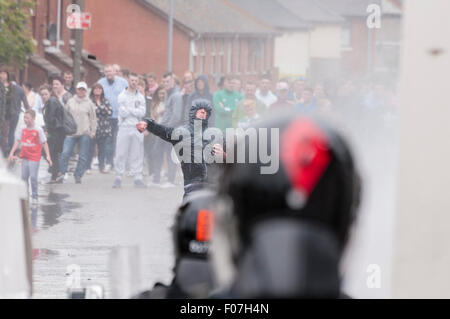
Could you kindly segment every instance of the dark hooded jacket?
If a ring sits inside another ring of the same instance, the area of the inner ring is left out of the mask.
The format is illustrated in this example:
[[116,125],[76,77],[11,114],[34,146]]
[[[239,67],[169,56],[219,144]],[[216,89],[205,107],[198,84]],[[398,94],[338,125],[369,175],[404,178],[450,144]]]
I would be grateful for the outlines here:
[[[3,83],[0,83],[0,131],[2,128],[2,126],[5,119],[6,109],[6,91],[4,86]],[[1,130],[0,132],[1,134]]]
[[[166,126],[156,123],[153,119],[146,118],[145,121],[147,124],[147,130],[155,135],[177,147],[181,146],[179,153],[176,152],[179,159],[180,160],[184,178],[184,185],[186,186],[193,183],[202,183],[206,181],[207,173],[207,167],[203,155],[203,151],[208,144],[209,146],[212,140],[205,140],[202,134],[194,134],[194,124],[197,125],[201,124],[202,133],[208,128],[208,120],[211,114],[212,109],[209,101],[204,99],[196,99],[191,106],[189,114],[189,124],[184,125],[176,128]],[[207,117],[204,121],[196,118],[196,112],[200,109],[204,109],[207,113]],[[183,153],[183,149],[187,149],[185,148],[190,147],[191,152],[189,161],[184,161],[182,157]],[[202,158],[197,158],[199,154]],[[200,122],[193,123],[198,120]],[[201,147],[201,153],[199,150]]]
[[64,110],[62,105],[56,97],[51,96],[45,105],[43,109],[43,115],[45,124],[45,128],[47,132],[51,135],[57,135],[64,134],[63,126],[64,114]]
[[7,99],[7,103],[6,112],[5,116],[7,120],[13,121],[14,119],[18,119],[19,115],[21,111],[22,102],[26,110],[30,108],[28,101],[26,97],[24,89],[18,85],[11,83],[9,87],[11,92],[7,93],[11,95]]
[[[207,77],[204,75],[199,75],[195,80],[195,91],[190,94],[187,101],[187,106],[189,106],[185,108],[186,112],[184,116],[186,123],[189,123],[190,118],[189,116],[190,110],[190,106],[192,106],[193,101],[197,99],[204,99],[209,101],[210,105],[213,105],[213,97],[211,93],[210,94],[210,89]],[[208,121],[208,125],[209,127],[213,127],[215,122],[215,116],[213,108],[211,108],[211,115]],[[201,92],[198,88],[198,84],[199,80],[203,81],[205,85],[204,89]]]

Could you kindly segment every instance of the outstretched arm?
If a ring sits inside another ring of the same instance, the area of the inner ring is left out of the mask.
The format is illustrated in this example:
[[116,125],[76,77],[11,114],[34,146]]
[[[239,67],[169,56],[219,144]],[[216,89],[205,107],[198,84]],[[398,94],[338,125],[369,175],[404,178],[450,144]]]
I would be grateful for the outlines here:
[[147,118],[143,121],[138,123],[137,126],[138,131],[142,133],[146,130],[150,132],[159,137],[165,141],[175,144],[179,141],[171,139],[174,128],[169,127],[156,123],[154,120]]

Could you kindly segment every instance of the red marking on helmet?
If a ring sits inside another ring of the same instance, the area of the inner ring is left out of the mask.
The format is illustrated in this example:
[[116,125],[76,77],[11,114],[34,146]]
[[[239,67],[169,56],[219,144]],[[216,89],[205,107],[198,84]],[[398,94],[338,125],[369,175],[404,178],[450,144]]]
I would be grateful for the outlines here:
[[331,161],[331,153],[328,147],[327,138],[323,131],[317,125],[311,121],[306,119],[299,119],[290,124],[287,129],[283,132],[282,141],[281,157],[289,179],[294,189],[301,191],[307,196],[311,194]]
[[211,240],[214,221],[214,217],[212,212],[208,210],[200,210],[198,213],[197,219],[196,236],[196,240],[199,241],[209,241]]

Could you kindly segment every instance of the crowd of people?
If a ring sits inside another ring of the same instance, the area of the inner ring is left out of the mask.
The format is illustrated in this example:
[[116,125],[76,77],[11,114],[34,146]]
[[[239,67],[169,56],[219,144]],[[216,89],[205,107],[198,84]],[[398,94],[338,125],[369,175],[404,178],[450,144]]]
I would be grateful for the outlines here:
[[[173,145],[150,127],[174,128],[189,124],[192,120],[191,110],[196,101],[204,101],[207,114],[207,125],[224,131],[228,128],[247,128],[259,121],[283,110],[314,114],[319,113],[325,117],[336,117],[337,113],[343,121],[354,119],[353,123],[361,125],[361,132],[375,132],[374,126],[369,125],[360,118],[378,118],[388,126],[395,114],[395,102],[393,94],[380,83],[357,87],[353,81],[340,81],[337,86],[327,82],[311,83],[306,78],[282,79],[274,82],[270,76],[248,79],[243,83],[238,76],[224,75],[218,83],[210,83],[206,75],[197,75],[187,70],[181,78],[170,72],[164,73],[160,79],[153,73],[140,75],[121,68],[117,65],[107,65],[104,69],[104,76],[90,87],[83,81],[74,84],[72,72],[65,72],[60,76],[55,76],[38,88],[34,88],[28,83],[19,86],[5,69],[0,70],[0,141],[3,154],[13,161],[18,148],[35,147],[41,155],[41,145],[49,145],[44,149],[45,159],[52,164],[50,168],[51,177],[48,183],[54,184],[67,182],[70,159],[76,159],[77,164],[73,174],[75,183],[82,183],[83,175],[91,172],[94,163],[98,164],[99,173],[114,173],[116,177],[112,186],[119,189],[123,175],[133,176],[135,187],[175,187],[179,164],[171,155]],[[45,137],[29,143],[26,131],[32,129],[24,118],[31,117],[38,132],[42,128]],[[140,132],[135,128],[144,118],[151,121]],[[30,184],[35,183],[36,176],[32,173]],[[75,123],[76,130],[71,130],[71,121]],[[28,174],[24,174],[24,179],[28,180]],[[213,93],[211,87],[218,87]],[[219,153],[224,150],[216,149]]]

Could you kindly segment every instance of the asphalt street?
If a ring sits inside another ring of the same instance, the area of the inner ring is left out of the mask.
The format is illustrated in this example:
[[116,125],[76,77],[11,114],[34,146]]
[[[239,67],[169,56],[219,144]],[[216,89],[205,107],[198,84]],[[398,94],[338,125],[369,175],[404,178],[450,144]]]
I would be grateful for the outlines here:
[[[111,189],[114,178],[112,174],[101,174],[95,169],[91,175],[85,175],[81,184],[75,184],[73,178],[69,177],[65,183],[60,185],[39,184],[39,203],[30,207],[33,235],[33,298],[67,298],[67,285],[79,285],[84,286],[98,284],[104,287],[106,298],[111,297],[110,272],[110,254],[115,247],[138,247],[138,259],[133,261],[132,269],[137,271],[139,290],[151,288],[157,282],[169,283],[171,279],[171,270],[174,261],[172,239],[170,229],[177,206],[181,203],[183,191],[181,186],[164,189],[154,187],[145,189],[134,188],[132,177],[125,178],[121,189]],[[41,179],[45,180],[45,162],[41,169]]]

